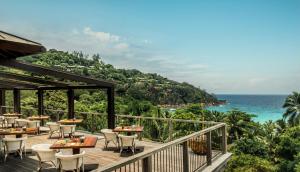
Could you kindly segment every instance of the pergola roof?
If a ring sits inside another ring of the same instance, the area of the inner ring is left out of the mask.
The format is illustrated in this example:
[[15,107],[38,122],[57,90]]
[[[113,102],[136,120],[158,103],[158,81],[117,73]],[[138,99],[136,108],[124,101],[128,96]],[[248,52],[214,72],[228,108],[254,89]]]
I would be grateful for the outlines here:
[[24,89],[42,89],[46,90],[57,89],[64,89],[95,88],[106,88],[115,87],[113,82],[97,79],[75,74],[57,69],[55,69],[39,65],[32,64],[17,60],[18,57],[40,53],[46,52],[46,48],[39,43],[4,32],[0,30],[0,65],[21,70],[35,74],[39,75],[50,76],[56,78],[68,80],[73,82],[65,82],[49,80],[31,76],[29,75],[17,74],[10,72],[0,71],[0,88],[5,89],[11,89],[15,88]]
[[22,56],[30,55],[38,53],[45,52],[46,50],[47,49],[40,44],[33,41],[28,40],[11,34],[1,31],[0,32],[0,58],[16,58]]

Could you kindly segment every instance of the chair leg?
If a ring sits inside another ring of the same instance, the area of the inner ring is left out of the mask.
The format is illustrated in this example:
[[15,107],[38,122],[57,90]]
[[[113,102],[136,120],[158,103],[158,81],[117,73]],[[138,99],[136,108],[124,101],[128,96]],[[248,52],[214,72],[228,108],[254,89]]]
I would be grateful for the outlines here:
[[105,141],[105,147],[107,150],[108,145],[108,141]]

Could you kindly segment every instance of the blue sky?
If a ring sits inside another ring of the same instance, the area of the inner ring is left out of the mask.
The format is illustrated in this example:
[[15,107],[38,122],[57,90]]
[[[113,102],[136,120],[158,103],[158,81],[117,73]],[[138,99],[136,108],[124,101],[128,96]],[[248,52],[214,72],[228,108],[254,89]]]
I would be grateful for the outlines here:
[[122,0],[91,1],[77,0],[46,0],[42,1],[36,0],[1,0],[0,13],[0,29],[9,32],[40,42],[48,48],[70,51],[75,50],[90,54],[99,53],[104,61],[112,64],[119,68],[135,68],[145,72],[155,72],[174,80],[188,82],[214,93],[257,94],[286,94],[292,91],[300,91],[300,0],[225,0],[164,1]]

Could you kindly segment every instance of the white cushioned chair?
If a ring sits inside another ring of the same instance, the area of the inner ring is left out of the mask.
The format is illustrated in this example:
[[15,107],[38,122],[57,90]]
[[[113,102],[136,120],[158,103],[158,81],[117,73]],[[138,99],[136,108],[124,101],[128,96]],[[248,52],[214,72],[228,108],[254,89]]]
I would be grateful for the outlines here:
[[32,146],[32,150],[35,152],[39,160],[39,164],[38,171],[41,171],[42,167],[42,164],[46,162],[51,162],[56,168],[56,162],[55,164],[56,157],[55,159],[56,150],[50,149],[51,144],[37,144]]
[[23,151],[25,152],[25,156],[26,154],[25,145],[25,141],[27,138],[28,137],[24,137],[20,138],[3,138],[4,146],[4,155],[5,153],[4,161],[6,161],[8,154],[12,152],[18,153],[21,159],[22,159]]
[[76,125],[60,125],[61,135],[63,139],[67,133],[69,137],[73,137],[72,136],[75,132]]
[[137,135],[127,136],[119,134],[118,136],[120,140],[120,152],[121,154],[124,148],[125,147],[126,147],[130,148],[134,155],[135,151],[135,140],[137,137]]
[[4,128],[6,123],[5,121],[5,117],[4,116],[0,116],[0,124],[2,128]]
[[15,122],[18,127],[27,127],[27,122],[30,120],[22,119],[15,119]]
[[6,122],[8,127],[14,127],[15,123],[15,120],[19,118],[15,117],[5,117]]
[[115,131],[114,133],[111,129],[102,129],[101,132],[104,136],[105,140],[105,148],[107,148],[109,143],[111,142],[114,143],[117,148],[119,148],[119,144],[118,135]]
[[53,134],[58,133],[59,137],[61,137],[60,134],[61,136],[60,129],[60,125],[57,123],[53,122],[49,122],[45,124],[49,127],[50,130],[49,133],[49,138],[51,138]]
[[84,165],[83,160],[85,153],[85,151],[83,151],[79,154],[69,155],[66,155],[61,152],[55,154],[55,156],[57,159],[59,166],[61,172],[64,171],[71,171],[76,170],[78,172],[80,171],[80,167],[82,167],[82,171],[84,171]]
[[32,128],[36,129],[36,134],[38,134],[39,133],[40,121],[28,121],[27,124],[27,128]]

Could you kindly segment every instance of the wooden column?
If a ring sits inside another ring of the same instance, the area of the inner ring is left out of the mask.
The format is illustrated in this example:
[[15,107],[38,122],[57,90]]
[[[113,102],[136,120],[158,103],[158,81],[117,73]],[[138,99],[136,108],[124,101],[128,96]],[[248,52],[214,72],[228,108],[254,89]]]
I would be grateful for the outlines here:
[[75,117],[74,110],[74,91],[73,89],[69,89],[67,92],[68,102],[68,119],[73,119]]
[[111,129],[115,128],[115,119],[114,102],[114,88],[112,87],[108,88],[107,89],[107,102],[108,100],[107,109],[107,116],[108,128]]
[[19,113],[21,113],[21,107],[20,94],[20,90],[18,89],[13,89],[13,93],[14,107],[14,112]]
[[227,153],[227,143],[226,128],[226,124],[221,128],[222,132],[222,152],[223,154]]
[[37,91],[38,103],[38,115],[40,115],[40,116],[44,114],[44,105],[43,101],[44,103],[43,94],[43,90],[39,90]]
[[0,90],[0,105],[1,107],[0,114],[5,114],[6,112],[6,108],[2,106],[6,106],[6,105],[5,90]]
[[189,172],[189,164],[188,149],[188,144],[186,140],[185,142],[183,142],[182,146],[183,152],[183,156],[182,154],[183,158],[183,172]]
[[207,160],[207,165],[211,165],[212,163],[212,151],[211,136],[211,132],[210,130],[207,134],[206,132],[206,136],[207,150],[206,158]]

